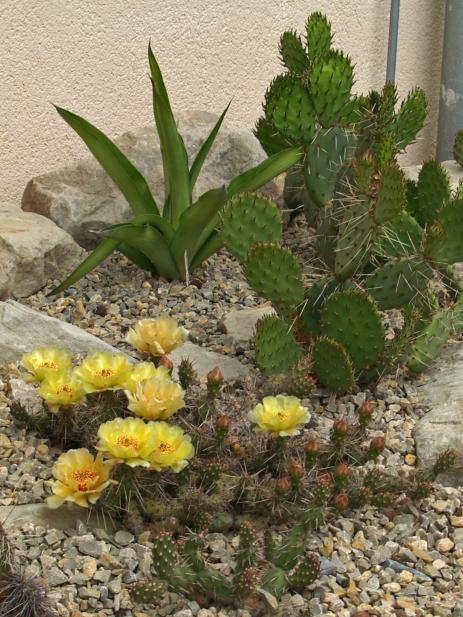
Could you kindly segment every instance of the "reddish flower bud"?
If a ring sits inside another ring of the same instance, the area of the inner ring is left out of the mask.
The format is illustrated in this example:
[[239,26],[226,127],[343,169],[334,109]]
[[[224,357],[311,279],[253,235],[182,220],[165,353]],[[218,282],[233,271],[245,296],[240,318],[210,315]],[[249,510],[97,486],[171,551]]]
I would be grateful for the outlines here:
[[158,366],[163,366],[168,369],[169,373],[172,373],[174,366],[172,361],[165,355],[159,357],[157,362]]
[[318,455],[320,451],[321,447],[319,442],[315,440],[311,440],[305,443],[304,449],[306,453],[306,454],[315,455],[319,456]]
[[219,415],[216,419],[216,427],[227,431],[230,429],[231,423],[229,416],[225,415]]
[[291,479],[291,482],[294,488],[297,488],[300,484],[301,480],[304,476],[304,468],[300,464],[296,462],[292,462],[288,468],[288,472]]
[[385,441],[384,437],[380,436],[372,439],[369,446],[368,454],[368,458],[373,459],[379,456],[380,453],[384,450],[385,446]]
[[333,505],[337,510],[342,511],[346,510],[348,508],[349,504],[349,498],[347,494],[343,492],[336,495],[333,499]]
[[290,483],[287,477],[283,477],[283,478],[278,479],[275,485],[275,492],[277,496],[281,497],[287,494],[290,488]]
[[207,375],[207,382],[210,383],[217,384],[221,384],[223,381],[223,376],[221,371],[219,367],[216,367],[210,371]]
[[318,481],[321,486],[326,487],[330,487],[333,483],[333,479],[331,474],[329,473],[324,473],[319,476]]
[[360,419],[360,423],[365,426],[369,423],[373,415],[374,410],[376,405],[373,401],[366,401],[358,408],[358,414]]
[[340,442],[344,440],[349,434],[352,430],[352,425],[348,422],[344,420],[338,420],[334,422],[332,431],[331,435],[333,442]]
[[348,465],[344,463],[340,463],[342,464],[337,465],[335,469],[334,470],[334,474],[336,478],[345,479],[349,477],[350,473],[350,469]]

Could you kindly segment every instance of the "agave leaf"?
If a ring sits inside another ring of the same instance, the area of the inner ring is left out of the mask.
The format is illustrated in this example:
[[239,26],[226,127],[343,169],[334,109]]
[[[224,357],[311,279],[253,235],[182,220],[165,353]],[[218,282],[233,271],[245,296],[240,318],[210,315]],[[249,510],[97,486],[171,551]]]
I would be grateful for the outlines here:
[[215,140],[219,131],[225,116],[230,106],[231,101],[226,107],[198,152],[191,166],[190,173],[190,187],[192,191],[204,163]]
[[177,128],[166,89],[159,66],[152,51],[150,45],[148,52],[153,92],[153,108],[156,125],[159,135],[163,159],[166,202],[170,198],[171,204],[164,216],[170,215],[170,222],[177,228],[181,214],[191,205],[191,194],[187,152]]
[[127,223],[116,228],[105,231],[104,235],[117,241],[122,242],[142,253],[152,262],[154,268],[162,277],[171,280],[179,278],[179,272],[173,259],[167,241],[159,231],[148,224],[140,226]]
[[75,131],[85,143],[93,155],[119,188],[127,200],[135,215],[147,213],[160,214],[159,210],[146,181],[138,170],[106,135],[90,123],[81,117],[60,107],[55,107],[59,114]]
[[61,284],[51,291],[48,295],[55,295],[66,289],[82,278],[95,268],[118,248],[119,242],[118,240],[108,238],[101,241],[99,244],[91,253]]
[[300,161],[303,155],[303,150],[299,147],[293,147],[281,151],[273,155],[255,167],[248,170],[233,179],[228,188],[228,193],[230,197],[241,192],[253,191],[262,186]]
[[225,203],[227,198],[227,189],[223,188],[210,190],[204,194],[187,210],[182,215],[178,229],[174,238],[170,246],[172,254],[180,271],[184,270],[185,252],[187,257],[187,261],[189,264],[204,241],[210,234],[213,230],[217,220],[216,216]]
[[153,264],[144,254],[133,247],[128,245],[124,243],[120,243],[117,250],[127,257],[131,261],[136,265],[143,270],[156,274],[156,272]]
[[222,236],[219,232],[214,230],[209,236],[199,249],[191,261],[190,266],[190,270],[191,272],[199,266],[212,255],[218,251],[223,247],[223,241]]
[[103,233],[109,230],[116,229],[129,223],[138,226],[142,226],[148,223],[149,224],[154,227],[165,236],[166,240],[170,242],[175,234],[175,231],[168,221],[157,215],[153,214],[143,214],[135,217],[129,221],[124,223],[111,225],[103,230]]

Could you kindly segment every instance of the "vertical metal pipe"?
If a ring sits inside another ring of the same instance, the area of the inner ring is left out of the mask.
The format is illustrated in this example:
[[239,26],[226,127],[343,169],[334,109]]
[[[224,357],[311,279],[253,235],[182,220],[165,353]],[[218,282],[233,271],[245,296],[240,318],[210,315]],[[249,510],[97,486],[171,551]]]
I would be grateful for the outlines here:
[[459,0],[447,0],[445,22],[445,28],[440,92],[437,155],[438,161],[453,159],[453,143],[456,132],[463,127],[463,2]]
[[396,66],[399,22],[400,6],[400,0],[391,0],[390,21],[389,29],[388,52],[387,58],[386,81],[394,82],[395,80]]

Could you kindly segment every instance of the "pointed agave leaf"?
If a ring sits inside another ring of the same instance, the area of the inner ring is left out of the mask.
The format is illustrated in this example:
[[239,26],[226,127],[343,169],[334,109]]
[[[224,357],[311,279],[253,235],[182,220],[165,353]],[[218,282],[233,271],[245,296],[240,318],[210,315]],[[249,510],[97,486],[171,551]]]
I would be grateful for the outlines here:
[[303,155],[303,150],[298,147],[283,150],[273,155],[258,165],[244,172],[232,180],[228,188],[229,197],[241,192],[251,192],[259,188],[300,161]]
[[191,166],[190,173],[190,188],[192,192],[202,167],[216,138],[226,114],[230,106],[231,101],[226,107],[198,152]]
[[48,295],[54,295],[63,291],[85,276],[95,268],[118,248],[119,242],[118,240],[108,238],[101,241],[100,243],[92,252],[61,284],[51,291]]
[[112,239],[124,243],[142,253],[152,262],[154,268],[158,273],[161,276],[171,280],[179,278],[179,272],[173,259],[168,245],[162,234],[155,228],[147,224],[143,226],[139,226],[130,223],[105,231],[105,235]]
[[227,198],[227,189],[223,188],[210,190],[201,196],[188,210],[183,213],[175,236],[170,246],[172,254],[180,271],[184,266],[185,252],[187,256],[187,262],[190,263],[192,259],[205,240],[209,237],[218,221],[218,213],[225,203]]
[[160,69],[150,46],[148,52],[153,91],[153,107],[155,120],[160,140],[163,160],[165,179],[165,193],[166,201],[171,199],[170,214],[170,222],[176,227],[180,219],[181,213],[191,205],[191,199],[190,182],[187,153],[182,139],[178,132],[167,92]]
[[127,200],[135,215],[147,213],[160,214],[159,210],[146,181],[138,170],[106,135],[90,123],[81,117],[60,107],[55,107],[59,114],[75,131],[85,143],[93,155],[119,188]]
[[199,249],[190,264],[190,272],[198,267],[212,255],[218,251],[223,247],[223,239],[221,234],[217,231],[213,231]]
[[132,262],[143,270],[150,272],[153,274],[157,274],[153,264],[144,254],[133,247],[128,245],[124,243],[120,243],[118,247],[118,251],[124,255]]
[[168,221],[160,216],[153,214],[143,214],[135,217],[128,222],[112,225],[104,229],[102,233],[130,224],[140,226],[147,224],[149,224],[154,227],[165,237],[168,242],[170,242],[174,236],[175,231]]

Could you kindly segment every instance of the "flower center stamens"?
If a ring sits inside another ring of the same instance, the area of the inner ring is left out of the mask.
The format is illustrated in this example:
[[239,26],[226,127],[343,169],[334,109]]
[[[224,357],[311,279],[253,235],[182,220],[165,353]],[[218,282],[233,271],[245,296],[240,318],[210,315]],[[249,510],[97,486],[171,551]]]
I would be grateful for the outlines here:
[[95,371],[95,374],[100,377],[105,377],[103,378],[112,377],[115,373],[115,371],[111,368],[103,368],[103,369]]
[[79,492],[84,492],[88,490],[88,484],[87,484],[89,480],[94,480],[97,476],[96,472],[91,470],[85,469],[75,471],[71,474],[71,478],[77,482],[78,482],[78,488],[77,486]]
[[283,421],[288,419],[288,414],[282,411],[279,411],[277,414],[279,420]]
[[139,441],[135,438],[131,437],[127,435],[122,435],[118,437],[116,441],[117,445],[121,446],[125,448],[139,449],[140,445]]
[[160,452],[164,454],[167,454],[173,451],[174,449],[172,445],[170,443],[166,442],[161,442],[158,449],[159,449]]
[[57,396],[58,395],[60,395],[64,392],[70,396],[71,396],[74,394],[74,390],[73,389],[70,385],[66,384],[66,385],[59,386],[56,391]]
[[48,361],[50,362],[43,362],[40,366],[40,368],[57,369],[58,367],[58,365],[54,362]]

